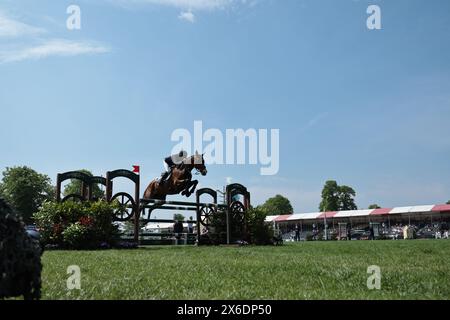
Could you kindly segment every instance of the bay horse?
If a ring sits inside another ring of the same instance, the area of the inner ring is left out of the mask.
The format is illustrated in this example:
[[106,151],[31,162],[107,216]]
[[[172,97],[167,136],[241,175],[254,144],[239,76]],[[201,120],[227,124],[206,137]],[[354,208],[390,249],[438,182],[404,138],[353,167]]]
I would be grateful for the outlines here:
[[161,184],[159,178],[152,180],[144,192],[144,199],[149,199],[166,200],[167,195],[181,194],[189,197],[195,190],[198,184],[198,180],[192,180],[192,175],[191,171],[194,169],[203,176],[207,175],[207,170],[205,164],[204,157],[196,152],[195,155],[186,158],[178,165],[173,168],[169,178],[167,179]]

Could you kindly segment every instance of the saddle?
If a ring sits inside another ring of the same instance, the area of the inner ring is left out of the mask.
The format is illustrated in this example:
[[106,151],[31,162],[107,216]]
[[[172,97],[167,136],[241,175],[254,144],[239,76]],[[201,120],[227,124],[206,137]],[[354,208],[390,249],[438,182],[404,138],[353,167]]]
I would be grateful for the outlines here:
[[168,169],[170,170],[166,172],[162,172],[161,175],[157,180],[160,184],[162,182],[164,183],[168,181],[169,181],[170,177],[171,177],[172,173],[175,168],[180,169],[183,167],[183,163],[179,163],[181,164],[175,164]]

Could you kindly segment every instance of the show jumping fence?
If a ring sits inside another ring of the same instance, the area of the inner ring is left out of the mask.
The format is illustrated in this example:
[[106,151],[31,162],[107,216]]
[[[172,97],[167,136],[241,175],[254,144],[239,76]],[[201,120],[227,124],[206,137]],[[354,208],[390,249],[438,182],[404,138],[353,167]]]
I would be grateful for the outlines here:
[[[211,221],[213,216],[220,212],[225,213],[227,229],[226,234],[226,243],[230,244],[232,240],[230,236],[230,220],[237,221],[241,224],[242,230],[242,238],[246,238],[247,230],[247,213],[250,206],[250,194],[245,186],[237,183],[231,184],[226,187],[226,204],[217,204],[217,192],[210,188],[204,188],[196,190],[196,202],[174,201],[151,199],[140,199],[140,176],[132,171],[123,169],[108,171],[105,178],[97,176],[92,176],[80,171],[74,171],[63,173],[57,175],[57,202],[71,201],[88,201],[97,200],[92,197],[94,184],[100,184],[106,187],[106,201],[110,202],[118,201],[119,207],[114,213],[114,220],[123,222],[126,221],[132,221],[134,226],[133,235],[133,242],[141,244],[145,241],[140,241],[140,224],[164,222],[175,222],[171,220],[151,219],[151,214],[155,210],[196,211],[196,220],[192,221],[196,226],[196,242],[202,245],[202,232],[209,232],[211,228]],[[134,196],[126,192],[113,193],[114,180],[121,177],[126,178],[134,183]],[[61,197],[62,185],[64,181],[74,179],[81,181],[81,189],[79,194],[71,194]],[[205,195],[212,197],[212,202],[201,202],[201,197]]]

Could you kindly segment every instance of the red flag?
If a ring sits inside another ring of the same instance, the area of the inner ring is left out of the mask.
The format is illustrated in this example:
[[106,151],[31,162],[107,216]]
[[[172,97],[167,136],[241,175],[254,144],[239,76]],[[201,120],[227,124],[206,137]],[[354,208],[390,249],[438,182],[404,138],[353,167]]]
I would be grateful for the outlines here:
[[138,173],[139,175],[140,171],[140,166],[136,165],[133,165],[133,171],[134,173]]

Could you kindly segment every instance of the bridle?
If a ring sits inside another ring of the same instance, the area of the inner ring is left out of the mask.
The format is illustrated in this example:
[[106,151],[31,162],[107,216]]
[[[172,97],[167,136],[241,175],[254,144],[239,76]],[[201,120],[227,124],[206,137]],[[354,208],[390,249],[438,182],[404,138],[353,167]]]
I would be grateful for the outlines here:
[[203,169],[200,169],[195,166],[195,157],[193,156],[190,157],[183,160],[180,166],[180,169],[187,168],[189,168],[189,165],[193,166],[191,170],[195,169],[194,175],[199,175],[201,174]]
[[197,168],[194,167],[195,170],[194,175],[200,175],[201,174],[201,170]]

